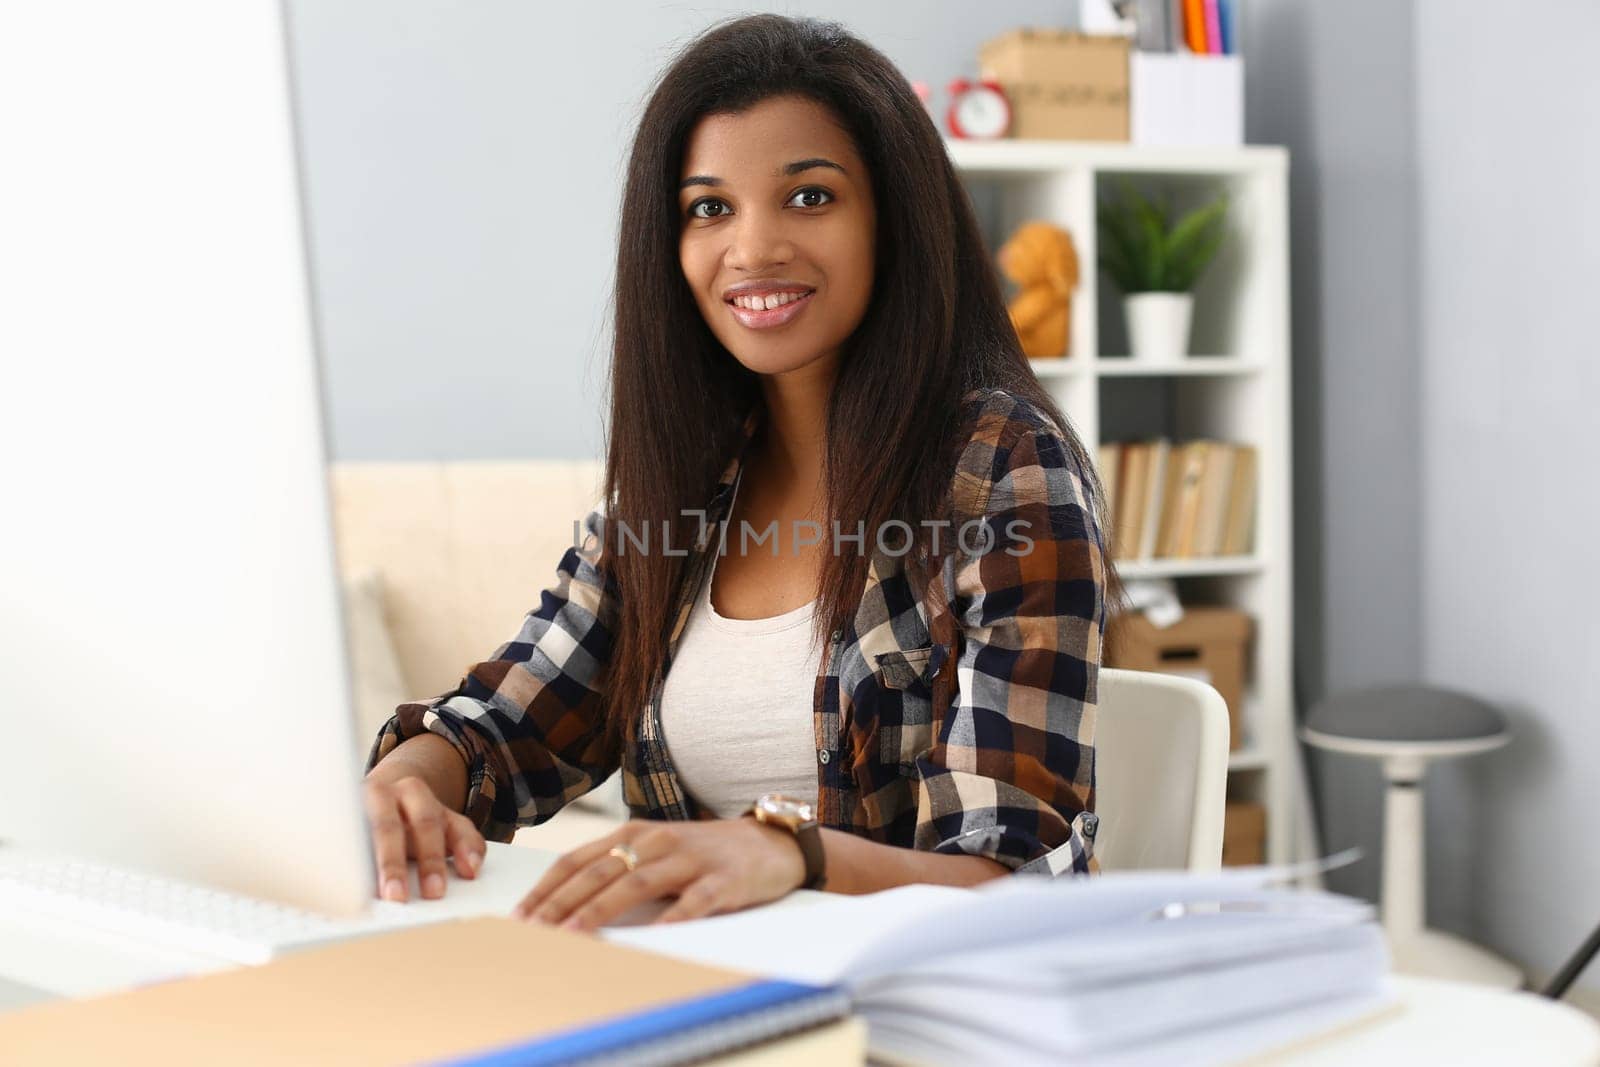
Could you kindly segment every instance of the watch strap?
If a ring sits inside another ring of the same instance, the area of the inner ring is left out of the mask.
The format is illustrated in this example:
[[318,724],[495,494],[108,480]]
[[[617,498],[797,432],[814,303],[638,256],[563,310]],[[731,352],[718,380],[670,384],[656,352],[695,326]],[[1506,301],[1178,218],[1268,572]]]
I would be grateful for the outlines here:
[[814,820],[809,820],[795,829],[794,834],[804,856],[806,877],[800,888],[809,889],[821,889],[826,881],[825,868],[825,853],[818,823]]
[[769,820],[765,818],[757,803],[742,814],[762,824],[784,830],[793,836],[801,851],[805,868],[804,879],[799,888],[818,890],[826,883],[825,854],[818,822],[814,819],[792,826],[781,820]]

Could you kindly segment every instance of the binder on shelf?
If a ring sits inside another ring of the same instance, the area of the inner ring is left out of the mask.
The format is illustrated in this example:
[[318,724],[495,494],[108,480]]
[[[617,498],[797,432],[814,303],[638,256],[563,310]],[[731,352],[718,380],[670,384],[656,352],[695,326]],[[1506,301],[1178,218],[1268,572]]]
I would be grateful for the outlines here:
[[1229,486],[1235,449],[1219,442],[1207,448],[1201,484],[1199,511],[1191,556],[1218,556],[1221,547]]
[[1257,452],[1255,446],[1203,439],[1174,444],[1163,436],[1140,441],[1106,442],[1100,446],[1099,460],[1112,516],[1111,545],[1119,560],[1192,559],[1251,554],[1252,550],[1257,483]]
[[1180,446],[1168,485],[1168,493],[1165,510],[1171,514],[1164,514],[1158,552],[1162,557],[1181,558],[1191,555],[1194,529],[1199,510],[1201,481],[1203,475],[1207,441],[1192,441]]
[[1203,0],[1203,11],[1206,35],[1207,53],[1215,55],[1223,52],[1219,13],[1218,8],[1219,0]]
[[1146,518],[1146,505],[1149,468],[1147,447],[1137,442],[1128,444],[1125,466],[1126,479],[1123,489],[1127,522],[1122,531],[1124,535],[1118,551],[1125,557],[1132,555],[1136,550]]
[[1160,495],[1164,487],[1171,455],[1171,442],[1165,438],[1157,438],[1148,445],[1150,476],[1146,486],[1147,498],[1144,504],[1144,513],[1146,520],[1136,547],[1140,559],[1152,559],[1156,546],[1156,528],[1163,501]]
[[1183,22],[1185,43],[1190,51],[1199,54],[1204,54],[1209,51],[1205,33],[1204,0],[1184,0]]
[[1250,445],[1238,445],[1236,455],[1220,552],[1227,555],[1244,555],[1254,551],[1255,506],[1257,490],[1257,449]]
[[1111,513],[1111,527],[1108,535],[1113,555],[1120,557],[1122,540],[1121,528],[1124,518],[1117,496],[1123,456],[1123,445],[1118,442],[1103,442],[1099,447],[1096,464],[1107,506]]

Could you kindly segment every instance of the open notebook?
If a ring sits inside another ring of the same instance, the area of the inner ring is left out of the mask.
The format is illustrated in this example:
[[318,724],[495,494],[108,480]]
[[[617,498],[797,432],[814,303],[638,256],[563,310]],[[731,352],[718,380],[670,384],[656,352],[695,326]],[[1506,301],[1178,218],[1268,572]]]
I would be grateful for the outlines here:
[[1337,894],[1278,887],[1289,869],[1255,867],[1202,875],[1167,872],[1128,872],[1083,879],[1007,878],[971,890],[912,885],[862,897],[830,897],[808,907],[756,910],[680,924],[607,929],[606,939],[705,963],[848,992],[854,1009],[868,1022],[871,1050],[879,1059],[932,1064],[1228,1064],[1388,1011],[1398,1002],[1387,978],[1389,957],[1370,904]]

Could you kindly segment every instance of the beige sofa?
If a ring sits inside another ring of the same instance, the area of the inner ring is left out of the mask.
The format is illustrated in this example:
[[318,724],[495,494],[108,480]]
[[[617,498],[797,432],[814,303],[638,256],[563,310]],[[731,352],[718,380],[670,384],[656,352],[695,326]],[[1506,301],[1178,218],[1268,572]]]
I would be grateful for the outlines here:
[[[597,461],[513,461],[505,462],[337,462],[331,469],[333,508],[350,632],[359,727],[363,739],[371,739],[398,702],[439,694],[455,686],[468,666],[485,658],[516,632],[522,619],[556,578],[556,566],[573,542],[574,526],[599,500],[604,467]],[[543,825],[518,831],[515,843],[564,850],[610,830],[626,815],[616,777]]]

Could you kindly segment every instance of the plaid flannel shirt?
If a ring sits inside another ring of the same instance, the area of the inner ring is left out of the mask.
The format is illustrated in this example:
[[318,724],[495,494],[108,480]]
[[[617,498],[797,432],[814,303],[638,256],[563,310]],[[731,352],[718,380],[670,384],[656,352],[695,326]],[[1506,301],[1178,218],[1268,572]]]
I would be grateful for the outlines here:
[[[1094,521],[1081,472],[1055,423],[1025,399],[991,387],[966,394],[962,425],[971,429],[952,479],[949,535],[970,520],[984,519],[996,537],[987,552],[947,555],[936,575],[923,554],[887,555],[865,538],[873,559],[852,627],[829,635],[814,690],[819,823],[888,844],[942,853],[986,856],[1020,872],[1093,873],[1096,684],[1106,619],[1104,535]],[[468,764],[469,790],[465,812],[490,840],[508,840],[518,827],[541,822],[622,768],[625,800],[635,818],[709,818],[677,779],[660,724],[661,685],[712,557],[758,413],[753,409],[712,498],[679,595],[668,649],[635,734],[617,751],[604,743],[602,672],[612,648],[617,590],[599,570],[603,503],[583,519],[583,543],[566,551],[549,586],[516,635],[441,697],[401,705],[371,745],[369,769],[403,740],[428,730],[450,741]]]

